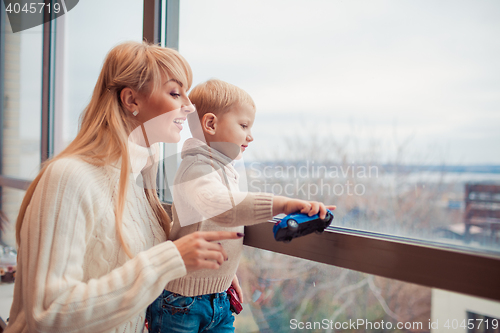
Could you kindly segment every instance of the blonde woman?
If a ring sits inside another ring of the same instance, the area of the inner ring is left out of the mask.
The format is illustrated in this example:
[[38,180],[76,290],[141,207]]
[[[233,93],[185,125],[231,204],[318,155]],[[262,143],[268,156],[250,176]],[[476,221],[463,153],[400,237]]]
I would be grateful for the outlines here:
[[[169,281],[184,276],[187,272],[203,268],[216,269],[228,258],[221,246],[214,240],[239,238],[241,234],[225,232],[208,232],[189,235],[174,242],[166,241],[170,227],[170,220],[160,203],[153,184],[155,175],[153,143],[163,140],[174,142],[179,141],[183,121],[193,109],[187,96],[192,80],[191,70],[188,64],[176,51],[152,45],[131,42],[117,46],[108,54],[97,82],[90,103],[83,112],[79,133],[64,151],[46,163],[27,191],[17,219],[18,266],[14,294],[7,332],[143,332],[146,307],[159,296]],[[137,166],[143,170],[143,179],[151,186],[143,186],[135,173]],[[144,135],[144,140],[129,141],[138,127]],[[162,125],[154,130],[150,124]]]

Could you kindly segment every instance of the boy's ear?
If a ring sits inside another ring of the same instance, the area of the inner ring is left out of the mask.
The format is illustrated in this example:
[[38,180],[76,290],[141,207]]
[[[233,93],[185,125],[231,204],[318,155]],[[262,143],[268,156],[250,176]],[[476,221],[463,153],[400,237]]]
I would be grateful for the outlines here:
[[216,133],[217,121],[217,117],[215,114],[211,113],[207,113],[202,117],[201,124],[204,133],[208,134],[213,135]]
[[128,87],[124,87],[126,88],[123,88],[120,94],[120,98],[123,106],[127,111],[131,112],[138,111],[137,94],[134,90]]

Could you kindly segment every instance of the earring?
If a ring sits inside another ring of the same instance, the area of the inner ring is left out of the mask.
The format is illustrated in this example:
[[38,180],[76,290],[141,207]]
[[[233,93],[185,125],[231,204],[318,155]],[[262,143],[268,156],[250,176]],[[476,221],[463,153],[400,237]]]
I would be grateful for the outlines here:
[[140,112],[136,110],[132,113],[133,115],[134,116],[138,116],[136,115]]

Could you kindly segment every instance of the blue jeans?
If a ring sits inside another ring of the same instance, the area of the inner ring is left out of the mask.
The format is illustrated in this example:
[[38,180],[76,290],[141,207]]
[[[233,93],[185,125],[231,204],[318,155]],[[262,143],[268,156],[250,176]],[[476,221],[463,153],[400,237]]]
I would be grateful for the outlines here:
[[222,332],[227,333],[229,332],[234,333],[234,318],[230,309],[230,304],[226,292],[191,297],[187,297],[164,290],[162,294],[148,307],[146,315],[149,326],[149,333],[172,332],[177,333],[210,332],[217,333]]

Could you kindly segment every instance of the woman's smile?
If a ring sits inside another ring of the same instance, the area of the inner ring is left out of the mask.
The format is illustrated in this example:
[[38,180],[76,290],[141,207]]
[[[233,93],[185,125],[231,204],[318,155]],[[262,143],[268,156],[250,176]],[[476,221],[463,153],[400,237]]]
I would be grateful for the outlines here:
[[175,118],[173,121],[176,126],[181,130],[183,129],[183,126],[182,126],[186,119],[185,117],[183,118]]

